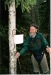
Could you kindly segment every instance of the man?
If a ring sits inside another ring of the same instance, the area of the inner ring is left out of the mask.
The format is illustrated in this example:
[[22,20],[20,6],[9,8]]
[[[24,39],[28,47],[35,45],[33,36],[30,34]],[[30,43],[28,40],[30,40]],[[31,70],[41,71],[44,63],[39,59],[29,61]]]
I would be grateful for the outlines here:
[[24,42],[24,45],[20,52],[17,52],[16,54],[16,58],[19,58],[19,56],[24,54],[26,51],[30,50],[31,54],[32,54],[31,58],[33,65],[33,70],[34,68],[33,72],[34,70],[34,74],[38,74],[39,72],[39,64],[41,67],[44,75],[45,74],[49,72],[49,70],[46,57],[45,53],[45,49],[48,53],[50,53],[50,49],[48,45],[48,43],[42,34],[43,33],[38,32],[38,28],[35,24],[31,24],[30,26],[30,30],[29,35]]

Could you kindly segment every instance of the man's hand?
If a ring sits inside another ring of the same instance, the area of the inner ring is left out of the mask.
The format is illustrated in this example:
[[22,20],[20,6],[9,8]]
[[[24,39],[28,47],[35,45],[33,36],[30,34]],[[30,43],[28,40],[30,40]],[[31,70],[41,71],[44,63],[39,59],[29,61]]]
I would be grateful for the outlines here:
[[51,48],[49,47],[47,47],[46,50],[49,54],[51,52]]
[[19,58],[20,54],[18,51],[16,54],[16,58]]

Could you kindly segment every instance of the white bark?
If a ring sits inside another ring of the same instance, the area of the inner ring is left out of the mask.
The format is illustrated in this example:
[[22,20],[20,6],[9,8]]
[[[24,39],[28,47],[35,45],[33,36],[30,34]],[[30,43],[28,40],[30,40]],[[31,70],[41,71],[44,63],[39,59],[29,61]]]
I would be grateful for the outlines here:
[[15,0],[12,0],[12,2],[10,6],[9,7],[9,56],[10,56],[9,60],[10,58],[9,63],[9,72],[12,74],[16,74],[16,60],[15,56],[16,50],[16,44],[15,46],[14,41],[13,38],[15,33],[16,35],[16,13],[15,4]]

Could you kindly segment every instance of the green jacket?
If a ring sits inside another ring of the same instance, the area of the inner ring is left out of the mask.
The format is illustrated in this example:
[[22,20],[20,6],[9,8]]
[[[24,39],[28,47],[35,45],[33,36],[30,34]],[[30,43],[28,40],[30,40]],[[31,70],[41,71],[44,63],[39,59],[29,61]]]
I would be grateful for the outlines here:
[[38,52],[37,51],[39,52],[44,50],[42,49],[47,47],[45,46],[48,46],[48,43],[42,34],[42,33],[37,32],[36,36],[34,37],[36,38],[31,38],[29,35],[24,42],[23,47],[20,52],[20,55],[23,55],[26,51],[30,50],[34,52]]

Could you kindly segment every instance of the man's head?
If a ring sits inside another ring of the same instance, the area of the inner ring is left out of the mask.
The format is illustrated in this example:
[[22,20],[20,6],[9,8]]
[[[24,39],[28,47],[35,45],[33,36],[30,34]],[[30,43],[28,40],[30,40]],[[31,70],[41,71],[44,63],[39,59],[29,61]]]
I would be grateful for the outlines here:
[[30,35],[34,36],[37,32],[38,30],[38,26],[34,24],[31,24],[30,27]]

